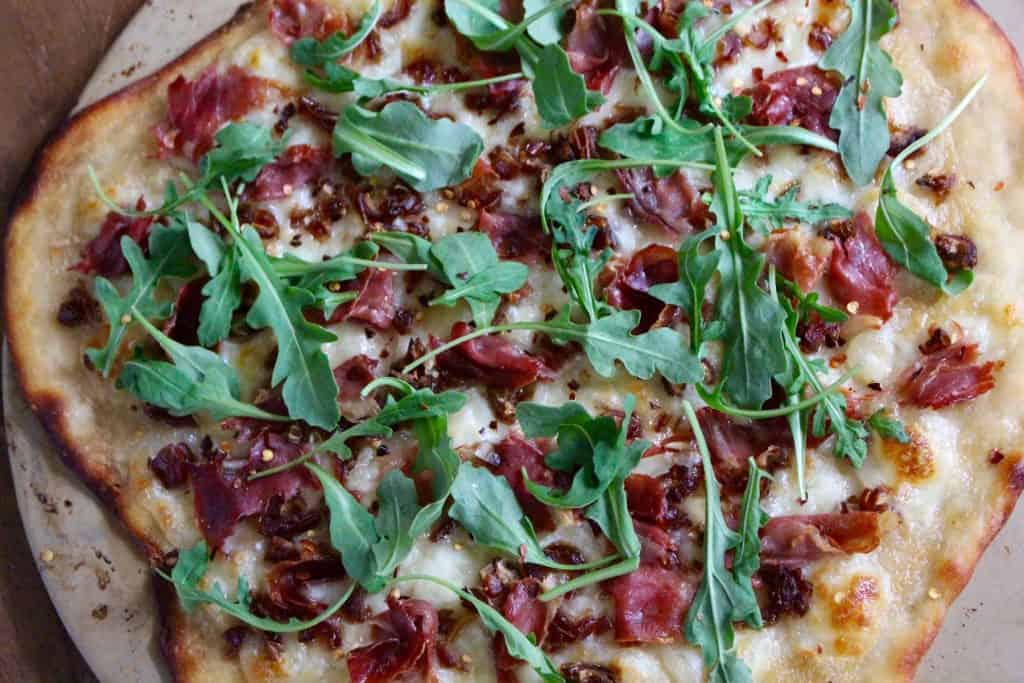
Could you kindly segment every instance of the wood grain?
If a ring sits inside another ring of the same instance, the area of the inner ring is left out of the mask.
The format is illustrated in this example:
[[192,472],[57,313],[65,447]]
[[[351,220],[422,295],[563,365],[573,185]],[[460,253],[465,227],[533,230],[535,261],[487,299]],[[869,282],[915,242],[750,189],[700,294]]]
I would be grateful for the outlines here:
[[[0,101],[0,218],[6,223],[8,210],[19,182],[41,142],[64,120],[102,55],[130,17],[143,5],[142,0],[0,0],[0,60],[6,85]],[[96,680],[63,628],[49,600],[28,548],[13,492],[9,461],[6,452],[0,452],[0,657],[0,682],[23,683],[45,682],[92,683]]]

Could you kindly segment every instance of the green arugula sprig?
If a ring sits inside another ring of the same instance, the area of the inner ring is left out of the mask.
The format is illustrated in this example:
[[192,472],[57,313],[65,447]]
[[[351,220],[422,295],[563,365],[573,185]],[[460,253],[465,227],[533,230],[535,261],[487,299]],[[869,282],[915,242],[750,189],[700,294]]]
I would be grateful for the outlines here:
[[854,215],[848,208],[832,203],[815,203],[801,202],[797,198],[800,189],[798,185],[791,186],[785,193],[774,198],[769,198],[769,192],[773,178],[770,174],[760,178],[753,189],[739,192],[739,199],[741,210],[750,227],[764,234],[784,228],[786,221],[795,221],[813,226],[825,222],[850,219]]
[[486,629],[493,635],[501,635],[510,655],[528,664],[544,683],[566,683],[564,679],[546,653],[535,643],[533,638],[524,634],[514,625],[506,619],[495,609],[469,592],[441,578],[427,575],[407,574],[394,579],[394,584],[420,581],[437,585],[445,588],[473,607],[476,611]]
[[402,424],[444,417],[459,412],[465,406],[467,398],[464,394],[454,391],[445,391],[437,395],[429,388],[414,389],[406,382],[385,376],[373,381],[362,390],[363,398],[385,385],[397,389],[401,394],[400,398],[389,396],[387,402],[376,415],[345,429],[336,432],[309,452],[282,465],[252,473],[249,480],[268,477],[304,464],[320,454],[331,453],[343,461],[350,459],[353,454],[347,442],[356,437],[392,437],[394,427]]
[[334,155],[351,154],[353,166],[361,175],[370,176],[386,166],[417,191],[430,191],[458,184],[470,176],[474,166],[484,147],[482,139],[470,126],[447,119],[432,119],[412,103],[397,100],[386,105],[377,113],[354,103],[343,110],[333,131]]
[[529,519],[524,513],[506,479],[492,473],[485,468],[462,463],[451,490],[452,504],[448,515],[458,522],[473,538],[477,544],[530,564],[566,571],[583,571],[608,564],[610,560],[604,559],[581,565],[568,565],[556,562],[546,556]]
[[170,575],[157,568],[156,574],[173,584],[182,607],[187,613],[191,613],[198,605],[206,603],[215,605],[220,609],[246,624],[260,630],[273,633],[295,633],[312,628],[332,617],[343,607],[356,587],[355,581],[351,583],[342,596],[316,617],[307,621],[291,619],[287,622],[279,622],[252,614],[251,598],[248,583],[244,577],[239,577],[235,600],[227,598],[222,587],[216,582],[210,591],[200,589],[198,585],[208,571],[210,560],[208,548],[203,540],[189,549],[180,551],[175,565]]
[[[384,420],[395,423],[412,420],[419,448],[412,474],[431,471],[434,501],[420,507],[414,483],[397,469],[385,476],[378,489],[380,504],[376,517],[363,507],[332,475],[312,462],[303,461],[303,465],[316,476],[324,489],[326,503],[330,513],[330,534],[332,545],[339,551],[347,573],[371,593],[383,590],[395,571],[408,554],[417,538],[426,533],[441,516],[459,469],[460,459],[452,448],[448,432],[448,412],[459,409],[465,402],[464,396],[450,392],[425,406],[425,396],[400,380],[386,379],[370,384],[363,392],[385,385],[398,388],[406,394],[403,398],[390,404],[392,415]],[[347,449],[340,437],[330,449],[343,455]]]
[[340,30],[322,41],[309,37],[296,40],[290,48],[290,56],[292,60],[301,65],[311,68],[322,68],[327,65],[335,63],[354,50],[369,36],[376,26],[383,12],[383,8],[380,0],[374,0],[373,4],[362,18],[354,31],[349,36]]
[[204,412],[217,421],[232,417],[246,417],[270,421],[288,421],[289,417],[272,414],[240,400],[240,385],[237,372],[218,355],[201,347],[183,345],[168,337],[155,327],[136,309],[132,309],[132,314],[138,324],[143,327],[171,359],[174,364],[137,357],[127,362],[118,378],[117,386],[134,394],[142,401],[167,410],[173,416],[182,417]]
[[868,426],[881,437],[903,444],[907,444],[911,442],[911,438],[907,432],[905,426],[900,420],[891,417],[883,410],[877,410],[868,420]]
[[137,315],[152,320],[167,319],[173,311],[173,304],[156,300],[156,288],[164,279],[186,279],[195,273],[195,267],[184,231],[178,227],[157,226],[153,228],[149,238],[149,259],[144,255],[140,246],[128,236],[122,237],[120,246],[132,273],[132,284],[128,293],[122,296],[116,286],[104,277],[97,277],[94,286],[94,293],[106,316],[110,327],[106,344],[101,348],[88,348],[86,354],[93,366],[106,378],[113,368],[129,325]]
[[[598,107],[605,100],[600,94],[587,89],[584,78],[572,69],[567,53],[558,43],[560,33],[550,20],[560,9],[569,4],[569,0],[560,0],[542,5],[536,2],[530,9],[536,9],[520,23],[513,25],[500,15],[500,0],[445,0],[445,11],[453,26],[482,50],[495,51],[515,50],[521,56],[524,74],[531,80],[536,104],[543,126],[552,129],[565,126]],[[541,46],[530,39],[541,34]]]
[[944,132],[963,112],[978,94],[987,80],[986,75],[978,81],[956,107],[930,132],[909,146],[893,160],[883,176],[879,201],[875,219],[875,231],[885,251],[897,263],[914,275],[950,295],[960,294],[973,283],[974,275],[972,271],[964,269],[951,274],[946,268],[931,237],[931,227],[919,216],[899,200],[892,169],[901,167],[904,161]]
[[[691,2],[686,5],[678,25],[679,38],[669,40],[655,28],[637,16],[641,8],[640,0],[616,0],[616,11],[602,11],[620,17],[624,24],[626,45],[639,79],[660,118],[670,127],[681,133],[689,133],[679,122],[686,101],[692,100],[703,114],[715,118],[747,152],[762,156],[755,144],[746,139],[735,123],[750,113],[752,104],[750,98],[729,95],[722,101],[714,95],[711,88],[714,77],[713,63],[718,42],[738,23],[769,4],[770,0],[765,0],[734,16],[716,31],[705,37],[700,35],[696,27],[697,22],[711,14],[711,9],[699,2]],[[665,83],[667,88],[678,95],[675,114],[670,113],[663,103],[651,76],[651,70],[658,71],[666,68],[669,73]],[[636,30],[643,30],[652,39],[653,51],[649,69],[640,52],[636,38]]]
[[482,328],[491,324],[501,302],[501,296],[521,289],[528,279],[530,269],[523,263],[500,260],[490,239],[484,234],[477,232],[458,233],[446,236],[432,244],[424,239],[408,233],[383,232],[371,234],[370,238],[407,263],[421,264],[432,276],[450,288],[432,301],[430,305],[454,306],[458,301],[464,300],[470,306],[475,324]]
[[880,48],[879,41],[896,26],[897,11],[893,0],[846,0],[852,12],[848,28],[832,45],[819,62],[823,70],[839,72],[845,80],[832,111],[829,125],[840,132],[839,145],[842,160],[849,176],[859,186],[867,185],[873,180],[879,164],[889,148],[890,134],[883,99],[898,97],[902,92],[903,77],[893,65],[891,57]]
[[[709,680],[714,682],[746,683],[751,680],[751,671],[737,656],[734,649],[735,632],[732,622],[745,621],[752,627],[761,628],[763,623],[751,580],[759,565],[760,545],[757,532],[766,522],[766,516],[758,501],[761,478],[768,476],[759,470],[751,459],[750,476],[741,507],[741,528],[734,532],[725,521],[721,506],[720,491],[705,438],[692,405],[684,400],[683,408],[694,434],[703,464],[705,491],[705,523],[703,553],[704,568],[701,583],[686,616],[684,631],[688,641],[701,648]],[[725,565],[726,553],[735,549],[732,572]]]

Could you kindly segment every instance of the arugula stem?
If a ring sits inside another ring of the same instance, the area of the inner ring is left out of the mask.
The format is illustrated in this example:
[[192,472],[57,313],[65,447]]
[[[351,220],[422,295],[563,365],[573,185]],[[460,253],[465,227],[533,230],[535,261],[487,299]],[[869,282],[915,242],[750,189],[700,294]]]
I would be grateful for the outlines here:
[[[807,501],[808,497],[805,474],[806,462],[806,443],[804,427],[804,416],[802,411],[797,410],[786,417],[793,437],[799,496],[799,501]],[[797,396],[787,396],[787,402],[794,406]]]
[[727,404],[722,401],[718,392],[713,393],[699,385],[695,387],[702,400],[715,410],[734,416],[757,420],[771,419],[781,417],[787,417],[817,405],[837,390],[852,377],[852,372],[848,371],[835,382],[819,391],[809,398],[780,408],[755,410],[738,408]]
[[631,193],[621,193],[617,194],[610,194],[597,197],[582,203],[577,209],[577,213],[582,213],[591,208],[597,206],[610,202],[629,200],[635,199],[635,194]]
[[548,602],[575,590],[613,578],[631,573],[639,568],[640,557],[633,557],[624,559],[612,565],[585,575],[564,583],[540,595],[539,599],[543,602]]
[[515,73],[503,75],[491,78],[469,81],[435,85],[408,85],[396,82],[388,85],[388,92],[401,91],[407,91],[427,95],[462,91],[526,78],[522,72]]
[[376,261],[340,255],[326,261],[314,262],[293,263],[288,261],[278,260],[274,261],[274,269],[280,276],[285,278],[302,276],[313,273],[331,271],[339,264],[345,264],[392,271],[425,271],[428,267],[424,264],[413,264],[382,261]]
[[756,12],[771,4],[775,0],[762,0],[762,1],[735,15],[714,31],[706,36],[704,43],[705,47],[711,45],[716,45],[727,33],[744,20]]
[[891,169],[900,165],[908,158],[944,132],[963,112],[970,104],[987,82],[988,74],[984,74],[975,84],[968,93],[954,109],[935,127],[925,135],[910,145],[894,159],[886,173],[891,175]]

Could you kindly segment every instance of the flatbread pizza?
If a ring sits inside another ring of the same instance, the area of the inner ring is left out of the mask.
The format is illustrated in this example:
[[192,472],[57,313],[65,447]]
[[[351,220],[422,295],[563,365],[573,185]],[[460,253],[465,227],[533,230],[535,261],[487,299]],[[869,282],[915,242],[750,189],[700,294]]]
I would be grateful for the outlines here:
[[1017,216],[1024,214],[1024,89],[1017,54],[996,25],[969,0],[660,0],[260,0],[159,72],[79,113],[42,152],[6,233],[5,308],[8,340],[20,387],[71,468],[117,513],[151,563],[167,667],[179,681],[770,681],[909,680],[988,543],[1006,521],[1024,485],[1019,394],[1024,385]]

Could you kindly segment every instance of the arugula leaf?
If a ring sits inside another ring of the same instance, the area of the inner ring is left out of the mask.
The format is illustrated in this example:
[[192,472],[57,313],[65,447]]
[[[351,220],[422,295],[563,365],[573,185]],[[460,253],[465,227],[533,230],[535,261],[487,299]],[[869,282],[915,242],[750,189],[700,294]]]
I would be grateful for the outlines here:
[[[562,31],[561,26],[566,13],[565,3],[552,3],[547,0],[524,0],[524,10],[526,17],[523,23],[528,24],[528,35],[541,45],[558,44],[562,38]],[[537,18],[531,21],[532,16]]]
[[241,272],[236,250],[227,247],[218,235],[201,224],[186,218],[188,234],[192,249],[205,264],[211,279],[203,288],[202,293],[205,298],[200,309],[198,339],[203,346],[212,347],[229,336],[233,316],[242,302]]
[[883,410],[879,410],[872,415],[868,420],[868,426],[882,437],[903,444],[911,443],[911,437],[907,434],[904,424],[898,419],[889,417],[887,413]]
[[767,197],[773,176],[767,175],[761,177],[756,185],[752,190],[739,193],[741,211],[752,228],[764,234],[784,228],[784,220],[792,220],[811,225],[829,221],[849,219],[854,215],[849,209],[837,204],[818,204],[801,202],[797,198],[800,188],[796,185],[792,186],[783,194],[773,199]]
[[277,139],[271,129],[244,122],[233,122],[221,129],[215,137],[216,146],[203,157],[200,163],[200,179],[195,186],[205,189],[239,181],[246,183],[254,181],[264,167],[276,159],[287,145],[286,139]]
[[779,331],[787,316],[776,299],[762,289],[758,282],[764,269],[765,257],[749,247],[744,238],[742,214],[731,170],[726,157],[721,129],[716,129],[717,166],[713,176],[715,187],[712,208],[717,220],[716,227],[722,231],[719,248],[725,252],[719,263],[720,282],[716,310],[716,319],[720,324],[720,335],[725,347],[722,369],[724,388],[735,404],[745,408],[760,408],[772,393],[771,379],[784,370],[786,365],[785,353],[779,341]]
[[382,6],[380,0],[374,0],[373,4],[367,12],[361,19],[359,24],[351,35],[347,36],[341,31],[335,33],[323,41],[319,41],[314,38],[303,38],[294,42],[291,47],[290,54],[291,59],[300,65],[313,68],[322,67],[329,62],[335,62],[354,50],[367,38],[374,28],[382,15]]
[[[739,582],[745,585],[751,582],[751,579],[760,567],[760,546],[759,530],[767,523],[769,517],[760,504],[761,480],[771,478],[769,474],[759,468],[753,458],[749,459],[748,481],[741,504],[739,536],[733,558],[733,572]],[[751,625],[760,629],[763,625],[760,611],[751,612]],[[752,584],[749,590],[753,591]]]
[[134,318],[154,338],[173,361],[173,365],[160,361],[137,359],[127,362],[117,381],[117,388],[129,390],[143,401],[167,410],[174,416],[186,416],[201,412],[208,413],[216,422],[231,417],[249,417],[273,421],[287,421],[289,417],[275,415],[240,401],[239,381],[236,371],[217,354],[200,347],[185,346],[166,336],[137,311],[133,311]]
[[458,184],[469,177],[478,158],[483,150],[483,140],[470,126],[445,119],[432,119],[410,102],[395,101],[388,104],[379,112],[373,112],[354,104],[347,107],[340,115],[333,134],[334,151],[337,157],[350,152],[354,166],[361,175],[370,176],[387,166],[417,191],[430,191]]
[[882,246],[892,259],[916,276],[951,295],[959,294],[973,284],[974,274],[969,270],[962,270],[951,274],[946,269],[931,238],[931,228],[924,220],[899,201],[892,169],[900,167],[907,158],[946,130],[963,112],[984,85],[987,76],[978,81],[953,111],[929,133],[908,147],[893,160],[883,177],[878,207],[875,219],[875,229]]
[[[619,426],[609,415],[591,419],[584,410],[581,415],[574,411],[583,409],[573,402],[560,409],[550,409],[534,404],[520,404],[516,411],[527,406],[526,419],[530,427],[537,426],[537,422],[548,424],[569,412],[570,420],[558,426],[558,449],[547,456],[547,464],[556,470],[575,473],[570,489],[563,493],[533,482],[523,473],[526,488],[536,498],[545,504],[556,508],[569,509],[586,507],[596,502],[616,481],[625,479],[649,447],[649,442],[639,440],[627,445],[628,424],[636,403],[635,396],[629,395],[623,401],[624,416]],[[529,436],[536,433],[524,426],[524,432]]]
[[[604,131],[599,139],[599,145],[624,157],[632,159],[672,159],[702,163],[715,163],[716,159],[713,128],[708,125],[702,125],[691,119],[683,119],[667,126],[661,116],[638,118],[630,122],[615,124]],[[808,146],[832,152],[838,152],[836,144],[829,139],[801,128],[790,126],[766,127],[743,125],[736,127],[743,139],[755,146],[778,145],[793,145]],[[736,165],[751,152],[747,145],[731,134],[726,140],[727,156],[731,164]],[[655,167],[656,174],[660,177],[667,175],[671,168]]]
[[172,303],[156,301],[155,294],[156,286],[166,278],[188,278],[196,271],[191,259],[191,251],[183,229],[179,227],[165,227],[157,225],[152,230],[149,240],[150,258],[146,258],[138,244],[126,235],[121,238],[121,249],[131,269],[133,279],[130,291],[124,297],[109,280],[97,276],[94,287],[94,293],[108,319],[110,329],[106,344],[101,348],[88,348],[86,354],[93,366],[106,377],[111,372],[128,326],[132,320],[134,311],[148,319],[166,319],[173,311]]
[[[567,53],[558,43],[560,36],[556,23],[551,24],[556,12],[570,2],[564,0],[548,3],[533,3],[537,10],[532,12],[519,25],[513,25],[500,15],[501,6],[499,0],[445,0],[445,8],[448,18],[460,33],[468,38],[480,49],[490,51],[506,51],[514,48],[521,56],[524,72],[531,81],[536,105],[544,128],[554,129],[568,124],[599,106],[604,100],[600,93],[587,90],[584,78],[572,69]],[[540,35],[540,47],[533,43],[523,32]]]
[[685,311],[690,322],[691,332],[691,349],[695,355],[700,356],[704,338],[703,306],[706,296],[706,290],[718,268],[723,254],[715,245],[709,250],[704,250],[703,244],[718,234],[717,228],[713,228],[689,237],[679,247],[679,280],[674,283],[668,283],[652,286],[648,293],[666,304],[678,306]]
[[705,525],[703,551],[704,567],[702,581],[687,613],[684,630],[687,639],[702,650],[703,659],[710,681],[748,682],[752,679],[750,670],[737,656],[734,650],[735,631],[731,622],[747,620],[753,625],[761,621],[758,604],[749,582],[728,571],[725,565],[725,552],[740,547],[741,535],[730,529],[722,513],[720,491],[706,442],[692,405],[684,400],[683,408],[695,436],[703,463],[705,490]]
[[179,551],[178,558],[170,576],[160,570],[156,570],[157,574],[174,585],[182,608],[190,614],[197,606],[206,603],[215,605],[227,613],[246,624],[260,630],[273,633],[294,633],[312,628],[332,617],[347,601],[354,589],[355,583],[351,584],[341,597],[318,616],[308,621],[299,621],[292,619],[283,623],[254,615],[251,610],[251,599],[247,581],[240,576],[238,583],[236,599],[232,601],[226,597],[220,585],[215,583],[211,591],[201,590],[198,585],[208,571],[210,556],[205,540],[190,548]]
[[340,552],[345,569],[349,576],[372,593],[382,590],[387,580],[378,573],[373,548],[379,540],[374,517],[338,481],[335,477],[315,464],[306,462],[304,466],[319,479],[330,515],[329,530],[332,546]]
[[338,387],[328,360],[322,349],[322,344],[338,340],[336,335],[308,321],[302,311],[313,302],[313,296],[308,291],[287,285],[277,273],[264,250],[259,236],[252,227],[246,225],[235,237],[243,280],[257,285],[259,293],[246,318],[248,324],[254,329],[272,328],[278,343],[278,352],[272,375],[272,384],[283,383],[283,397],[292,417],[306,421],[310,425],[330,430],[337,425],[340,415],[337,399]]
[[377,491],[379,504],[375,525],[377,534],[380,539],[373,547],[373,553],[378,573],[383,576],[390,576],[409,553],[416,538],[428,528],[415,528],[422,525],[415,525],[416,517],[421,511],[415,486],[413,482],[398,470],[391,470],[383,479]]
[[536,565],[551,567],[562,567],[546,557],[529,519],[525,516],[507,480],[503,477],[494,474],[485,468],[463,463],[460,467],[451,490],[454,503],[449,511],[449,516],[459,522],[473,537],[477,544]]
[[470,593],[443,579],[434,576],[409,574],[398,577],[395,582],[423,581],[441,586],[451,591],[463,601],[473,606],[480,618],[481,622],[492,635],[500,634],[503,638],[509,654],[531,666],[544,683],[566,683],[555,666],[541,648],[534,643],[533,639],[522,633],[517,627],[507,620],[496,610]]
[[464,298],[472,310],[475,323],[480,327],[490,326],[501,300],[501,295],[516,291],[524,286],[529,274],[529,269],[525,264],[509,261],[500,261],[491,241],[486,235],[476,232],[466,232],[445,236],[431,247],[431,255],[444,273],[446,282],[452,288],[430,303],[449,307]]
[[802,292],[797,284],[779,276],[778,278],[787,294],[795,300],[798,322],[809,319],[815,313],[822,321],[830,323],[843,323],[849,319],[847,313],[839,309],[819,303],[819,294],[815,292],[806,293]]
[[879,41],[896,26],[897,12],[892,0],[846,0],[852,12],[848,28],[832,45],[819,62],[821,69],[840,72],[845,81],[836,101],[829,123],[831,127],[840,131],[839,147],[842,160],[850,178],[860,186],[869,184],[890,145],[890,134],[883,99],[900,96],[904,79],[893,65],[891,57],[880,48]]
[[566,52],[558,44],[554,43],[543,47],[536,62],[530,66],[534,73],[533,86],[536,105],[544,127],[550,129],[558,128],[569,124],[600,106],[605,100],[600,93],[588,90],[583,76],[573,70]]

